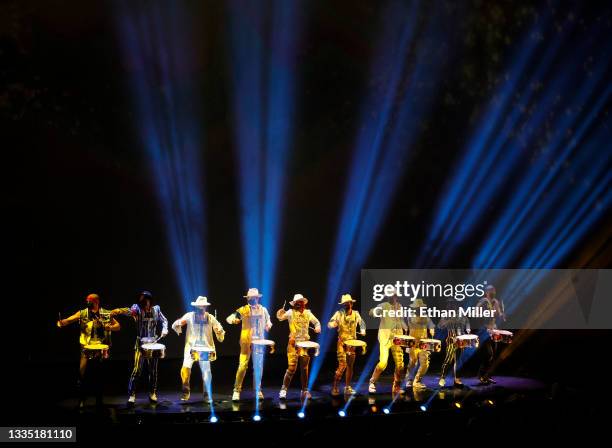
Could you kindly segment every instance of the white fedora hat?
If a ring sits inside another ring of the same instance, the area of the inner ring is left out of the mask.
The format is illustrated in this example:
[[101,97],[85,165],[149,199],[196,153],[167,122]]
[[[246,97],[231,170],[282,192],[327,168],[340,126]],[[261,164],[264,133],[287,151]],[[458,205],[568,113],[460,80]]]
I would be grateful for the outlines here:
[[306,298],[301,294],[295,294],[292,301],[291,301],[288,303],[292,306],[296,304],[295,303],[299,301],[303,301],[305,304],[308,303],[308,299]]
[[250,288],[245,296],[243,296],[244,298],[255,297],[262,297],[262,294],[260,294],[257,288]]
[[196,300],[193,302],[191,302],[191,306],[198,307],[205,307],[210,305],[210,303],[208,301],[207,297],[202,296],[198,296]]
[[348,302],[356,302],[356,300],[352,299],[351,295],[349,294],[344,294],[343,296],[342,294],[341,300],[339,303],[340,305],[344,304]]

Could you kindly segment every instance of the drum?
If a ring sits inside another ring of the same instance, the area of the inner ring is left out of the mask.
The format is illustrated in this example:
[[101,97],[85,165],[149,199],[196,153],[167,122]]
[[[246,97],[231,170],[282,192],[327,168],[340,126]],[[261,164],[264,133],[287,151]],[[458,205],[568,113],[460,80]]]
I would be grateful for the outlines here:
[[202,345],[193,345],[190,352],[192,360],[197,361],[214,361],[216,358],[216,353],[214,349],[210,347]]
[[504,343],[508,344],[512,342],[513,337],[513,333],[509,331],[503,330],[490,330],[490,335],[493,341],[496,342]]
[[344,345],[346,352],[351,353],[361,354],[362,355],[366,353],[367,346],[366,342],[361,340],[354,339],[352,340],[345,340]]
[[414,337],[407,335],[395,335],[393,339],[393,343],[394,345],[398,345],[402,347],[410,348],[414,347],[416,339]]
[[460,335],[455,338],[455,344],[456,348],[460,349],[469,348],[477,348],[479,345],[479,339],[477,335],[467,334],[465,335]]
[[142,357],[149,359],[161,359],[165,357],[165,345],[158,343],[144,343],[141,346]]
[[296,343],[297,351],[298,349],[298,356],[319,356],[319,344],[315,342],[309,341],[301,341]]
[[109,359],[109,347],[107,344],[103,344],[98,342],[90,344],[84,346],[84,352],[88,359],[93,359],[97,358],[104,359]]
[[436,339],[420,339],[418,343],[418,347],[422,350],[424,350],[432,352],[440,352],[441,350],[441,341]]
[[275,342],[271,340],[263,339],[256,339],[252,341],[252,348],[254,353],[264,353],[268,352],[273,354],[275,350]]

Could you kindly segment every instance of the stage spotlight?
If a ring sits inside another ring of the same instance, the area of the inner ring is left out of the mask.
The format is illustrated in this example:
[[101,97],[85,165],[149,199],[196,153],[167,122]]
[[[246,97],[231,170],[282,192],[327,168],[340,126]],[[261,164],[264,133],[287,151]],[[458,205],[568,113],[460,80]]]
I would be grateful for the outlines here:
[[420,408],[421,411],[426,412],[427,410],[427,406],[423,405],[421,405]]
[[346,412],[344,410],[340,410],[339,412],[338,410],[338,414],[340,417],[344,417],[346,416]]
[[383,411],[384,414],[386,415],[390,414],[390,409],[388,408],[384,408]]
[[305,413],[303,411],[299,411],[297,414],[298,418],[302,419],[305,418]]
[[253,417],[253,421],[257,422],[261,421],[261,416],[259,414],[255,414]]
[[461,409],[462,408],[462,404],[459,402],[455,402],[454,405],[457,409]]
[[495,402],[493,400],[489,399],[485,401],[485,404],[489,406],[494,406],[495,404]]
[[212,423],[216,423],[218,422],[218,418],[215,416],[211,416],[209,420],[211,424]]
[[375,406],[371,406],[371,411],[372,413],[376,413],[378,410],[379,409]]

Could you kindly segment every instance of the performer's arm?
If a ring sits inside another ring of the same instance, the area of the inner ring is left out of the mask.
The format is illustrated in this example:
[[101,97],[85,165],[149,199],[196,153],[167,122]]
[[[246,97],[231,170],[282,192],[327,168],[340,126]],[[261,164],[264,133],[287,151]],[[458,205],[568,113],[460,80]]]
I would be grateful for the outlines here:
[[111,317],[109,323],[105,325],[105,329],[114,332],[119,331],[121,327],[120,326],[119,322],[115,319]]
[[271,330],[272,324],[268,310],[264,307],[263,310],[264,310],[265,322],[265,331],[267,332]]
[[359,312],[355,311],[357,314],[359,327],[360,329],[360,334],[363,336],[367,335],[366,334],[366,324]]
[[65,319],[61,319],[57,321],[57,326],[61,328],[77,321],[80,319],[80,311],[77,311],[77,312]]
[[111,309],[110,316],[113,317],[119,315],[129,316],[133,316],[138,312],[135,309],[136,305],[131,306],[133,307],[128,307],[116,308],[112,310]]
[[186,325],[187,323],[187,312],[184,316],[177,320],[172,324],[172,328],[179,336],[182,332],[182,327]]
[[321,325],[319,320],[310,312],[310,317],[309,322],[313,324],[315,333],[320,333],[321,331]]
[[168,333],[168,321],[164,314],[162,312],[160,308],[158,306],[158,322],[161,323],[162,327],[161,333],[161,337],[165,337]]
[[241,321],[241,315],[238,309],[235,312],[231,314],[226,318],[226,322],[231,325],[236,325],[240,323]]
[[287,311],[286,312],[284,308],[282,308],[277,311],[276,316],[279,321],[283,321],[288,319],[290,315],[290,311],[292,310]]
[[212,315],[209,314],[211,321],[213,330],[214,330],[216,337],[219,342],[224,342],[225,332],[222,326],[218,320]]
[[337,328],[338,326],[338,318],[339,320],[338,312],[336,312],[331,318],[327,325],[329,329]]
[[436,327],[434,322],[433,322],[431,318],[428,318],[428,324],[430,335],[433,337],[435,335],[435,331]]

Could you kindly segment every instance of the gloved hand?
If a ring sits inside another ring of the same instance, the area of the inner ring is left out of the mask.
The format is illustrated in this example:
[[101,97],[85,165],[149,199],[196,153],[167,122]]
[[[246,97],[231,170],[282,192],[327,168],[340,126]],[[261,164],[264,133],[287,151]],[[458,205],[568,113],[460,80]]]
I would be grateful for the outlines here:
[[365,336],[366,335],[366,331],[365,330],[361,330],[360,333],[361,336]]
[[166,336],[167,336],[168,332],[167,330],[162,330],[161,334],[161,338],[162,338]]

